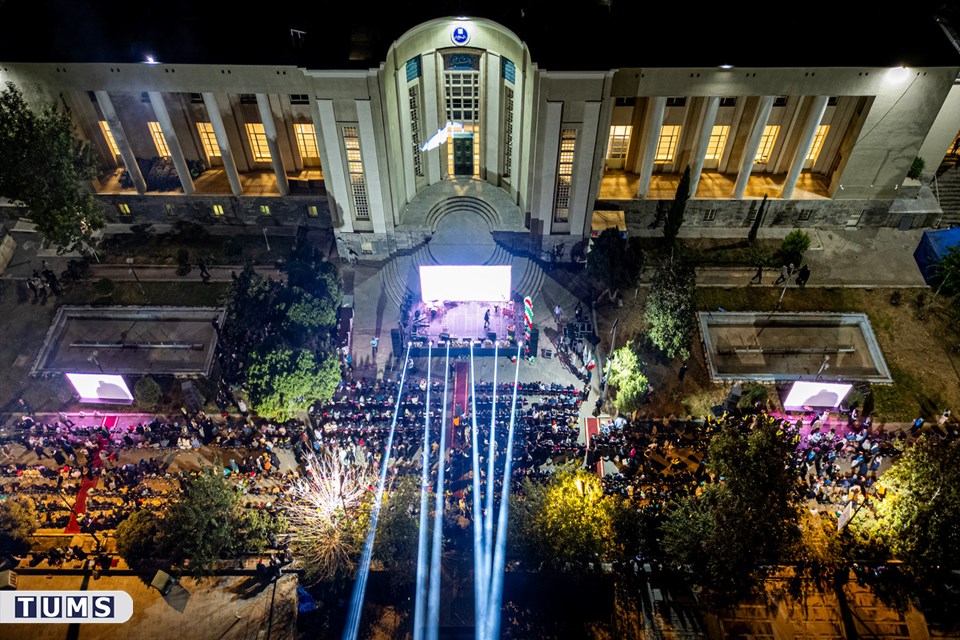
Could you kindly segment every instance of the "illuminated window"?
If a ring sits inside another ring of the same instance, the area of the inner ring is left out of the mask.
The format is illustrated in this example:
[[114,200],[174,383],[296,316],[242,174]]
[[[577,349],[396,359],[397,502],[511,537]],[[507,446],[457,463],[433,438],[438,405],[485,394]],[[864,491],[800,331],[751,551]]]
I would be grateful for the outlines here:
[[210,122],[197,122],[197,127],[204,151],[208,158],[220,157],[221,153],[217,142],[214,130]]
[[320,158],[319,153],[315,130],[311,122],[310,124],[295,124],[294,128],[301,158],[315,160]]
[[[408,103],[410,115],[411,135],[412,150],[414,170],[415,175],[419,177],[424,176],[423,164],[422,159],[423,154],[420,149],[421,141],[419,107],[419,86],[413,85],[408,88]],[[419,61],[419,57],[414,59]]]
[[557,183],[554,207],[554,222],[567,222],[569,214],[569,206],[572,181],[573,167],[576,145],[576,129],[564,129],[561,133],[559,157],[558,158]]
[[246,129],[254,161],[257,162],[270,162],[271,158],[263,123],[246,123]]
[[271,215],[270,205],[260,205],[259,209],[260,211],[260,215],[263,216],[267,216]]
[[131,210],[128,204],[119,204],[118,207],[119,213],[122,215],[129,215],[131,214]]
[[318,217],[318,207],[315,205],[308,205],[306,209],[308,217],[314,218]]
[[174,215],[175,211],[174,205],[170,204],[165,204],[164,207],[166,214],[166,215],[171,216],[169,215]]
[[220,216],[224,215],[224,210],[223,205],[218,204],[214,204],[212,207],[213,211],[213,215]]
[[719,126],[713,126],[711,132],[705,156],[706,160],[719,160],[723,153],[731,126],[721,125]]
[[102,132],[110,150],[115,157],[119,156],[120,154],[117,144],[107,121],[100,119],[99,123]]
[[[478,71],[445,71],[446,121],[454,123],[461,123],[463,133],[473,133],[473,176],[478,179],[480,174],[481,110],[481,100],[480,75]],[[454,147],[451,136],[447,142],[448,168],[448,175],[454,177]]]
[[155,146],[160,157],[170,157],[170,151],[158,121],[150,121],[148,124]]
[[352,192],[355,214],[358,219],[369,219],[370,214],[368,197],[366,188],[363,163],[358,132],[358,128],[354,126],[344,126],[342,129],[343,143],[347,158],[348,172]]
[[679,141],[681,126],[677,125],[664,125],[661,129],[654,162],[659,163],[668,163],[673,161],[675,152]]
[[621,159],[626,157],[630,138],[632,131],[632,126],[611,126],[610,128],[608,144],[607,159]]
[[503,178],[510,178],[512,171],[512,153],[514,133],[514,90],[511,86],[504,85],[504,147],[503,170]]
[[762,164],[766,164],[769,160],[770,154],[774,146],[780,127],[777,125],[769,125],[765,127],[755,158],[755,163]]
[[823,146],[827,134],[829,130],[829,125],[819,125],[816,131],[811,148],[807,155],[806,160],[815,162]]

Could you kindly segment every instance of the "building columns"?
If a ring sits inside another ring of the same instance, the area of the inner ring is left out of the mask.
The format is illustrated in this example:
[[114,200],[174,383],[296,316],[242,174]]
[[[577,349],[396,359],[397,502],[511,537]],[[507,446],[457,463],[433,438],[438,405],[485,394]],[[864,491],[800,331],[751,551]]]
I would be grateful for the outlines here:
[[719,96],[706,97],[702,118],[694,152],[694,157],[691,168],[691,175],[689,193],[691,198],[696,198],[697,189],[704,165],[706,153],[718,111]]
[[324,182],[328,193],[332,196],[331,207],[334,222],[339,222],[341,230],[348,233],[353,232],[353,223],[350,203],[348,199],[351,193],[346,182],[346,177],[344,171],[344,160],[341,151],[340,136],[333,105],[333,100],[329,99],[311,100],[316,125],[322,133],[322,140],[326,155],[326,163],[323,167]]
[[828,100],[828,96],[813,96],[811,102],[809,111],[786,179],[781,194],[781,199],[791,199],[804,164],[812,146],[816,132],[825,112]]
[[[425,131],[421,134],[424,142],[431,139],[441,126],[439,119],[437,90],[445,85],[439,79],[437,69],[436,53],[429,53],[421,56],[423,83],[423,107]],[[441,163],[441,150],[445,149],[444,145],[423,152],[428,184],[432,185],[442,180]]]
[[277,138],[277,131],[268,95],[257,92],[256,96],[258,108],[271,156],[271,161],[276,177],[277,185],[280,195],[285,196],[289,194],[289,187]]
[[146,192],[146,185],[133,151],[125,134],[121,123],[112,104],[108,91],[94,91],[101,111],[109,126],[127,171],[138,193],[142,195]]
[[224,170],[228,179],[233,195],[238,196],[242,195],[243,191],[239,175],[229,142],[222,116],[215,94],[210,92],[203,92],[202,96],[215,136],[220,152]]
[[485,172],[483,176],[487,182],[499,186],[502,173],[501,162],[502,156],[500,138],[501,106],[501,57],[488,51],[484,57],[485,71],[486,75],[483,90],[485,96],[483,100],[485,115],[482,121],[485,130],[483,134],[483,146],[481,160]]
[[195,189],[192,177],[170,117],[161,92],[155,91],[149,91],[148,96],[158,121],[173,162],[176,169],[185,195],[192,195]]
[[584,228],[592,223],[593,202],[588,199],[591,191],[591,181],[596,174],[594,170],[599,123],[602,102],[586,102],[584,105],[583,120],[576,144],[575,170],[572,187],[572,197],[569,217],[571,234],[580,234]]
[[771,112],[774,98],[773,96],[762,96],[759,103],[750,136],[744,149],[734,190],[733,199],[742,199],[755,162],[755,158],[767,123]]
[[383,234],[387,232],[385,217],[385,205],[381,186],[381,182],[371,104],[370,100],[355,100],[358,122],[358,129],[365,180],[368,192],[370,216],[374,232]]
[[642,153],[640,172],[640,179],[637,191],[637,198],[645,198],[649,189],[654,163],[655,156],[663,121],[666,103],[666,97],[662,96],[648,97],[648,111],[644,136],[644,145]]
[[[550,235],[552,228],[556,187],[563,102],[546,102],[542,122],[543,132],[540,194],[538,206],[538,217],[541,222],[541,235]],[[531,231],[535,230],[531,222]]]

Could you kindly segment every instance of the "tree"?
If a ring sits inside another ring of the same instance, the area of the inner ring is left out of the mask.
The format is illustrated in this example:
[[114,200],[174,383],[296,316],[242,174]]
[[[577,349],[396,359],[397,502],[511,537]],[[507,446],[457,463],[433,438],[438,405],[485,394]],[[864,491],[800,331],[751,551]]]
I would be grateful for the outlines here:
[[932,280],[932,284],[937,287],[935,295],[942,293],[947,296],[953,296],[960,292],[960,245],[954,245],[948,249],[941,259],[937,262]]
[[765,193],[748,234],[748,239],[750,243],[756,242],[758,231],[761,226],[767,203],[767,196]]
[[163,536],[156,516],[148,510],[136,510],[117,526],[115,537],[117,553],[122,557],[129,566],[136,568],[142,565],[147,561],[157,558],[165,553]]
[[316,401],[325,401],[331,398],[341,379],[339,363],[331,354],[323,354],[317,359],[313,352],[306,350],[293,350],[283,346],[255,352],[251,355],[248,373],[248,384],[253,408],[261,417],[282,421],[295,417]]
[[782,240],[780,251],[784,264],[790,263],[799,266],[801,263],[803,255],[810,245],[810,239],[809,235],[799,229],[795,229],[786,235]]
[[[410,585],[416,575],[418,544],[420,491],[419,478],[407,477],[397,477],[390,488],[385,494],[378,522],[374,552],[374,556],[391,575],[391,583],[397,591]],[[429,495],[427,505],[433,504],[433,496]]]
[[641,405],[648,386],[648,380],[641,370],[641,362],[632,342],[628,342],[625,346],[615,350],[607,364],[608,383],[617,388],[617,392],[614,403],[619,413],[630,414]]
[[158,403],[162,397],[162,393],[159,385],[151,376],[142,376],[137,382],[134,387],[133,393],[138,406],[144,409],[153,409]]
[[690,169],[689,164],[685,169],[679,183],[675,197],[667,213],[664,228],[664,236],[669,244],[674,244],[683,221],[686,204],[690,196]]
[[625,239],[617,228],[609,228],[602,231],[594,240],[587,262],[587,272],[589,276],[610,291],[615,292],[633,286],[637,281],[643,266],[644,258],[639,239],[634,237]]
[[689,566],[702,584],[730,596],[748,591],[761,567],[780,563],[798,543],[800,510],[791,447],[778,431],[778,425],[769,417],[759,416],[749,431],[731,420],[708,443],[707,467],[719,481],[706,487],[700,496],[690,497],[671,507],[663,524],[664,548],[677,564]]
[[511,499],[511,520],[516,520],[514,532],[509,538],[516,538],[525,554],[561,569],[571,565],[583,567],[586,563],[606,560],[622,554],[622,540],[616,536],[615,525],[618,520],[617,509],[628,508],[626,504],[605,495],[599,478],[595,474],[580,470],[564,470],[555,472],[546,483],[525,480],[522,491]]
[[695,311],[696,275],[693,267],[681,259],[672,255],[659,265],[654,275],[650,291],[646,300],[645,317],[650,326],[647,333],[651,341],[671,359],[678,357],[685,360],[690,356],[691,333]]
[[0,503],[0,553],[12,553],[17,554],[27,552],[30,547],[30,538],[40,525],[34,503],[28,498],[20,497],[8,499]]
[[880,486],[885,490],[885,498],[878,503],[878,518],[890,534],[893,552],[911,565],[919,573],[934,571],[946,571],[960,566],[960,468],[957,464],[960,454],[960,442],[956,439],[944,440],[923,436],[905,450],[902,456],[881,478]]
[[921,177],[925,168],[925,160],[920,157],[915,157],[907,173],[907,177],[915,180]]
[[176,561],[187,561],[195,575],[209,574],[220,559],[234,556],[245,546],[242,532],[243,516],[241,509],[241,492],[227,480],[221,467],[203,468],[196,474],[187,479],[181,497],[171,503],[162,521],[163,536],[167,540],[171,557]]
[[38,232],[47,240],[56,245],[61,253],[78,250],[93,243],[93,233],[104,226],[104,220],[90,187],[90,181],[96,176],[96,166],[88,143],[80,141],[76,136],[68,111],[60,110],[52,103],[43,105],[37,110],[30,109],[16,85],[8,82],[4,91],[0,93],[0,194],[25,207],[29,219],[36,224]]

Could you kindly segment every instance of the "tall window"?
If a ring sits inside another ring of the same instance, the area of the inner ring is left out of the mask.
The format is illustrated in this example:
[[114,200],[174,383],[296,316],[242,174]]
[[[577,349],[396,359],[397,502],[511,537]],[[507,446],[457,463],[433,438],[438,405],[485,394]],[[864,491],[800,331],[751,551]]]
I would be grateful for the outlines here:
[[661,129],[654,161],[656,163],[666,163],[673,162],[681,131],[681,126],[677,125],[663,125]]
[[611,126],[609,134],[607,153],[607,159],[622,159],[626,157],[630,138],[632,131],[632,126],[627,125],[625,126]]
[[[413,85],[408,88],[409,107],[411,130],[411,142],[415,175],[419,177],[424,176],[422,158],[423,152],[420,150],[421,138],[419,108],[419,94],[417,85]],[[413,59],[419,62],[419,57]]]
[[554,222],[568,222],[570,195],[572,183],[573,167],[576,145],[576,129],[563,129],[561,133],[560,146],[558,159],[557,180],[554,208]]
[[117,144],[107,121],[100,119],[99,124],[102,132],[110,150],[115,157],[119,157],[120,153]]
[[220,157],[221,153],[217,142],[214,130],[210,122],[197,122],[197,127],[204,151],[208,158]]
[[344,149],[346,153],[349,179],[351,185],[355,214],[358,219],[369,219],[370,215],[369,206],[369,201],[366,188],[363,163],[358,132],[358,128],[354,126],[343,126],[342,131]]
[[158,121],[150,121],[148,124],[155,146],[160,157],[170,157],[170,151]]
[[254,161],[257,162],[271,162],[271,156],[263,124],[261,123],[246,123],[246,129]]
[[511,86],[504,85],[504,141],[503,178],[510,178],[512,171],[512,156],[514,125],[514,90]]
[[827,134],[829,130],[829,125],[819,125],[816,131],[810,150],[807,155],[806,160],[814,162],[816,161],[821,151]]
[[765,164],[769,161],[770,155],[779,132],[779,125],[767,125],[764,130],[755,158],[755,163],[760,164]]
[[730,130],[730,126],[722,125],[712,127],[711,133],[705,155],[705,160],[719,160],[721,159]]
[[318,160],[320,156],[315,131],[312,123],[298,123],[294,125],[295,133],[300,154],[303,160]]
[[[481,102],[480,85],[480,75],[478,71],[449,70],[445,72],[446,94],[446,121],[454,123],[461,123],[463,127],[462,132],[473,134],[473,161],[474,177],[479,177],[480,167],[480,106]],[[454,147],[451,136],[447,141],[448,157],[448,174],[452,177],[454,173]]]

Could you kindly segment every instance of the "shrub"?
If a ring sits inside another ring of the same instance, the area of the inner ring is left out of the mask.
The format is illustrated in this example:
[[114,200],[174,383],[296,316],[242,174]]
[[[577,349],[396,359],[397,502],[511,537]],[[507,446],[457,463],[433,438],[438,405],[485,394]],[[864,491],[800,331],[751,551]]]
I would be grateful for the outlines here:
[[925,162],[923,158],[919,157],[915,157],[907,173],[907,177],[915,180],[920,178],[925,168]]
[[96,282],[94,286],[94,290],[99,296],[104,297],[111,295],[114,290],[115,286],[114,282],[109,278],[103,277]]
[[782,242],[780,251],[783,259],[784,264],[791,263],[799,267],[804,253],[810,247],[810,238],[808,234],[798,229],[795,229],[785,236]]
[[177,251],[177,260],[178,266],[176,271],[177,275],[182,276],[186,275],[191,271],[191,267],[189,255],[189,251],[184,247],[179,247]]
[[231,236],[226,242],[224,246],[224,253],[227,261],[233,264],[239,263],[242,256],[243,248],[239,238],[235,236]]
[[138,406],[144,409],[153,409],[159,402],[162,395],[160,387],[156,381],[151,376],[143,376],[137,382],[134,387],[133,393]]
[[749,384],[743,390],[738,405],[739,409],[753,409],[760,402],[761,408],[765,407],[769,397],[769,390],[766,386],[759,384]]

